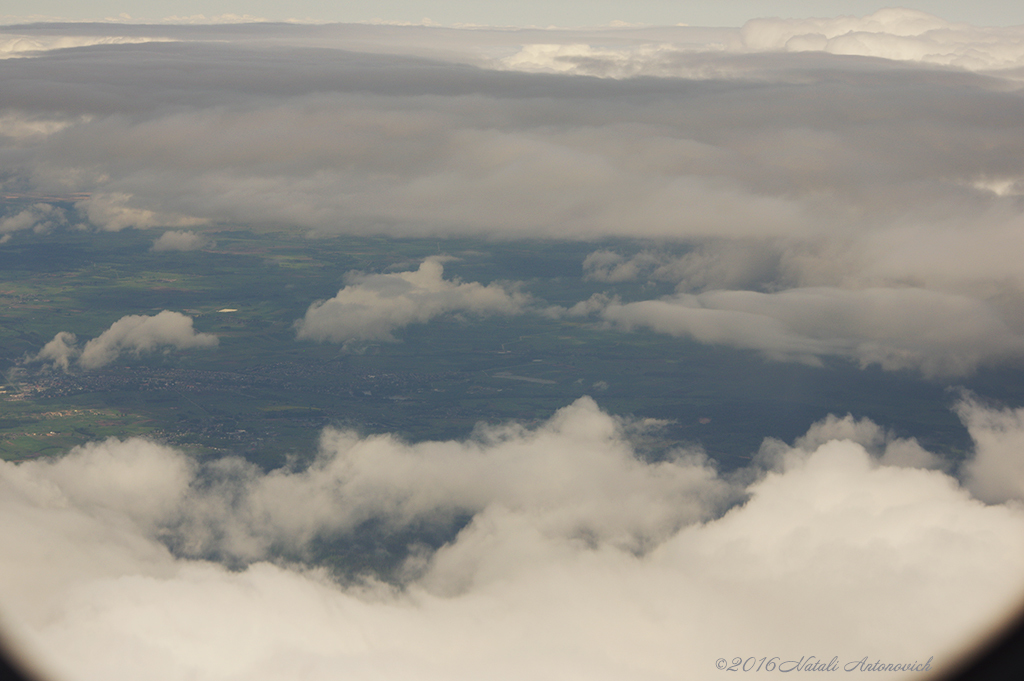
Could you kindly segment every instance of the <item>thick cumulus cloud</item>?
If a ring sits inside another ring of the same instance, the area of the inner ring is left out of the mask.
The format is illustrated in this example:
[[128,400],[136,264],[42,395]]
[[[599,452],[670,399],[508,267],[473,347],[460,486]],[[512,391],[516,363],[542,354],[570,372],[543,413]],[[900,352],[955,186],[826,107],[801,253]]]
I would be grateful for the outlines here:
[[596,315],[613,326],[628,331],[640,327],[709,344],[757,350],[771,359],[819,364],[823,356],[852,358],[864,366],[876,364],[886,370],[915,369],[929,376],[953,376],[969,374],[980,366],[1024,358],[1024,333],[1010,326],[997,308],[974,298],[916,288],[873,288],[856,290],[817,287],[789,289],[775,293],[741,290],[711,290],[696,294],[678,294],[655,300],[629,302],[598,295],[563,312],[569,315]]
[[69,332],[59,332],[32,360],[50,362],[67,371],[73,361],[84,369],[97,369],[112,362],[125,353],[137,355],[163,350],[215,347],[218,343],[217,335],[207,333],[199,333],[194,330],[192,318],[177,312],[165,310],[153,316],[139,315],[127,315],[116,321],[106,330],[79,349],[76,335]]
[[976,443],[976,456],[964,465],[964,474],[969,488],[976,497],[991,503],[999,503],[1011,500],[1024,503],[1024,443],[1021,439],[1024,421],[1024,410],[986,408],[974,396],[968,396],[958,404],[957,410]]
[[[715,661],[763,650],[794,660],[810,654],[849,663],[867,656],[893,663],[948,663],[1024,595],[1024,516],[1018,504],[985,505],[971,496],[913,441],[896,439],[868,421],[834,417],[816,425],[793,446],[767,440],[758,457],[766,465],[749,485],[722,479],[699,452],[679,451],[655,463],[638,457],[628,436],[636,427],[609,416],[585,397],[532,430],[514,424],[482,428],[468,441],[407,444],[389,436],[362,437],[347,431],[325,430],[318,457],[308,468],[263,472],[240,461],[200,465],[174,449],[138,439],[92,443],[60,459],[0,464],[0,506],[9,521],[0,526],[2,602],[10,636],[54,678],[352,679],[585,678],[602,679],[719,678]],[[455,512],[471,518],[458,534],[436,551],[413,550],[396,586],[367,581],[341,586],[320,569],[267,560],[284,541],[298,548],[325,534],[351,534],[371,518],[387,526],[443,522]],[[966,401],[973,436],[993,452],[1016,452],[1022,424]],[[235,571],[196,557],[219,552],[245,559]]]
[[466,312],[476,314],[520,314],[528,302],[528,296],[496,283],[487,285],[443,279],[443,258],[433,257],[423,261],[417,270],[390,274],[349,273],[346,277],[346,285],[334,298],[314,303],[296,324],[298,338],[343,343],[395,340],[393,332],[410,324],[423,323],[442,314]]

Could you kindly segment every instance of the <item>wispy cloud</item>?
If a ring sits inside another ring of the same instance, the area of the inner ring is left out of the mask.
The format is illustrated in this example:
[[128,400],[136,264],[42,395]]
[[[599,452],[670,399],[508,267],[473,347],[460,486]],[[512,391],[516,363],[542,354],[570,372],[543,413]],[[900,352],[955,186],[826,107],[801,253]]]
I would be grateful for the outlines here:
[[1010,327],[997,308],[975,299],[915,287],[851,289],[833,288],[793,288],[775,293],[738,290],[710,290],[697,294],[680,294],[654,300],[627,302],[599,295],[568,309],[550,308],[549,313],[573,316],[595,315],[619,329],[630,331],[640,327],[709,344],[757,350],[771,359],[819,364],[824,357],[846,357],[866,366],[876,364],[887,370],[916,369],[928,376],[954,376],[970,374],[980,366],[1024,359],[1024,334]]

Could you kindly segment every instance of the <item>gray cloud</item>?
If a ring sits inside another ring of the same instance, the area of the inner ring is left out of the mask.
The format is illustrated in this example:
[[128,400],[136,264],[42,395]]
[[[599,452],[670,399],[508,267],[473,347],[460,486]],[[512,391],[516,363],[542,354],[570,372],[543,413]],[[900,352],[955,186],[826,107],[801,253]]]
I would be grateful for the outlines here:
[[[155,226],[184,227],[205,222],[284,224],[321,233],[586,238],[635,235],[698,245],[706,262],[683,263],[697,288],[908,284],[1006,301],[1021,316],[1021,270],[1014,255],[1020,242],[1019,183],[1024,174],[1019,95],[1012,80],[950,68],[819,53],[743,53],[742,46],[717,53],[697,48],[712,34],[690,33],[696,51],[681,56],[708,72],[684,78],[601,79],[495,71],[382,53],[407,40],[423,55],[442,38],[508,47],[511,34],[363,27],[120,27],[138,34],[177,31],[196,42],[110,45],[3,62],[8,128],[30,131],[0,149],[12,185],[92,193],[79,207],[95,225],[109,229]],[[626,33],[621,40],[669,40],[672,33]],[[374,54],[317,49],[333,40]],[[1011,37],[991,34],[993,46]]]
[[60,331],[32,360],[37,361],[52,362],[67,372],[73,360],[86,370],[99,368],[112,362],[121,355],[127,353],[138,355],[164,349],[208,348],[218,345],[217,335],[207,333],[198,333],[194,330],[192,318],[177,312],[165,310],[153,316],[139,315],[127,315],[118,320],[98,336],[90,340],[80,349],[76,345],[77,339],[74,333]]
[[[509,48],[510,35],[373,27],[120,27],[116,30],[200,40],[93,47],[4,62],[7,130],[19,131],[0,151],[10,175],[4,186],[91,194],[77,209],[103,229],[188,226],[216,222],[288,225],[318,233],[569,238],[648,237],[690,248],[683,256],[665,257],[653,248],[618,262],[585,264],[593,280],[651,279],[675,282],[682,293],[728,289],[769,293],[789,289],[921,289],[974,305],[969,314],[997,333],[963,358],[958,342],[901,340],[897,329],[826,337],[807,331],[795,335],[814,340],[805,357],[836,353],[863,361],[952,373],[1015,356],[1014,339],[1024,324],[1024,277],[1016,253],[1024,249],[1017,189],[1024,174],[1019,95],[1010,81],[947,68],[816,53],[743,53],[743,45],[719,54],[699,49],[680,57],[707,71],[680,78],[610,80],[494,71],[392,54],[405,38],[435,57],[437,36]],[[333,39],[376,54],[321,49]],[[655,39],[627,32],[630,40]]]
[[[583,398],[533,430],[513,424],[482,428],[471,441],[406,444],[395,438],[326,430],[317,460],[307,469],[262,472],[246,463],[221,460],[211,472],[174,449],[137,439],[94,443],[58,459],[0,465],[0,505],[8,522],[0,527],[2,599],[11,633],[54,678],[151,678],[242,678],[379,678],[554,678],[576,673],[599,679],[652,678],[685,672],[694,679],[718,678],[712,650],[727,645],[802,653],[809,648],[858,660],[865,650],[882,659],[949,662],[1022,594],[1024,516],[1017,505],[982,505],[935,465],[938,459],[920,449],[918,462],[892,454],[917,444],[883,433],[871,422],[831,418],[814,426],[794,447],[767,440],[760,457],[771,465],[746,486],[721,479],[700,452],[681,451],[657,464],[638,459],[627,434],[637,426],[611,417]],[[391,523],[437,522],[451,512],[467,512],[473,519],[452,541],[431,554],[412,554],[400,590],[369,582],[340,587],[319,570],[264,560],[275,543],[302,545],[325,532],[349,532],[368,517]],[[998,421],[1001,413],[973,405],[972,435],[1001,456],[1014,452],[1021,424]],[[235,571],[187,555],[218,548],[253,562]],[[725,504],[740,497],[747,500],[722,514]],[[180,547],[172,555],[161,541]]]
[[410,324],[426,322],[439,315],[464,312],[476,314],[520,314],[529,301],[528,296],[495,283],[484,286],[476,282],[461,282],[457,279],[447,280],[443,278],[443,258],[433,257],[423,261],[417,270],[390,274],[374,274],[350,273],[346,276],[347,285],[333,298],[312,304],[302,319],[296,322],[297,338],[331,342],[394,341],[393,332]]
[[711,240],[699,244],[679,257],[656,251],[644,251],[627,257],[610,250],[595,251],[586,257],[583,263],[584,278],[612,283],[626,281],[660,280],[676,283],[679,291],[710,289],[752,289],[760,286],[775,287],[784,282],[792,282],[794,277],[787,267],[790,261],[776,242],[749,239]]

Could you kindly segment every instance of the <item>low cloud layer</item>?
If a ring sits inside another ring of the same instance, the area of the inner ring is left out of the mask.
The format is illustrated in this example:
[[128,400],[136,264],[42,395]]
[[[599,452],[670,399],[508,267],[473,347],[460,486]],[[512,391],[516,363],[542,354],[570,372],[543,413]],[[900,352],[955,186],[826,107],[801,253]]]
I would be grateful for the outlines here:
[[[169,228],[154,246],[194,247],[187,230],[198,224],[251,224],[329,234],[565,239],[640,238],[668,245],[669,258],[648,243],[604,261],[588,260],[586,274],[609,283],[648,278],[676,283],[681,295],[746,290],[762,309],[745,309],[763,323],[790,325],[765,341],[725,339],[733,345],[806,358],[836,354],[866,362],[955,375],[982,364],[1015,361],[1024,327],[1024,228],[1019,205],[1024,186],[1021,99],[1014,67],[980,73],[963,60],[1009,65],[1020,44],[1016,30],[953,25],[917,13],[892,10],[861,18],[753,21],[741,30],[675,27],[588,32],[460,30],[372,26],[41,26],[25,32],[174,38],[169,42],[100,45],[1,62],[6,102],[0,114],[0,186],[13,196],[73,196],[78,218],[100,229]],[[415,314],[383,305],[390,313],[356,319],[354,295],[371,295],[365,281],[307,313],[300,326],[301,337],[342,342],[389,338],[398,327],[434,315],[433,304],[471,310],[470,300],[430,304]],[[647,51],[661,63],[627,56],[622,73],[653,77],[594,78],[605,58],[591,53],[557,57],[563,74],[495,70],[494,62],[545,43]],[[938,316],[903,333],[878,316],[876,328],[851,329],[862,306],[877,299],[899,314],[918,297]],[[57,208],[34,207],[6,216],[3,232],[59,227]],[[798,298],[834,301],[838,308],[797,324],[782,308]],[[938,329],[954,312],[978,323],[977,340],[960,324]],[[700,305],[732,312],[739,294],[728,293]],[[646,306],[693,316],[686,298]],[[647,324],[655,318],[632,307],[621,323]],[[929,55],[958,54],[941,63],[922,63],[910,46]],[[821,35],[829,50],[802,51]],[[884,59],[887,50],[911,50],[898,60]]]
[[887,370],[914,369],[928,376],[957,376],[970,374],[980,366],[1009,361],[1020,362],[1024,355],[1024,333],[1009,326],[1000,310],[977,299],[918,288],[874,288],[855,290],[819,287],[789,289],[775,293],[740,290],[711,290],[696,294],[679,294],[655,300],[627,302],[599,295],[559,313],[572,316],[593,315],[624,331],[645,328],[703,343],[756,350],[773,360],[802,362],[817,365],[826,357],[850,358],[865,366],[876,364]]
[[111,363],[123,354],[140,354],[172,349],[208,348],[218,345],[218,336],[208,333],[199,333],[194,330],[192,318],[177,312],[165,310],[153,316],[139,315],[127,315],[112,324],[108,329],[78,348],[76,334],[60,331],[32,360],[49,362],[66,371],[75,363],[85,370],[96,369]]
[[[1024,326],[1024,274],[1017,256],[1024,248],[1020,198],[1024,191],[1024,148],[1014,52],[1020,50],[1019,30],[969,27],[902,10],[885,10],[868,17],[812,20],[755,20],[740,29],[657,28],[596,31],[500,31],[371,26],[21,26],[27,34],[170,38],[171,42],[96,45],[1,61],[6,101],[0,115],[0,188],[14,196],[74,196],[79,218],[101,229],[172,228],[176,234],[198,224],[251,224],[329,234],[565,239],[644,238],[690,250],[684,258],[592,264],[591,277],[611,282],[645,276],[678,282],[682,292],[743,289],[767,293],[793,288],[896,289],[889,297],[906,298],[905,289],[977,300],[972,319],[996,314],[1009,330],[978,361],[998,360]],[[540,45],[586,50],[552,56],[558,73],[495,69],[497,63]],[[5,217],[6,233],[40,226],[45,216],[34,209]],[[657,77],[593,78],[612,62],[594,50],[621,50],[620,75]],[[310,338],[330,336],[309,326]],[[806,50],[823,39],[827,49]]]
[[[328,429],[312,466],[266,472],[230,458],[202,466],[174,449],[137,439],[89,444],[59,459],[0,465],[0,504],[7,522],[0,526],[2,600],[11,635],[58,679],[233,678],[562,679],[720,678],[715,659],[770,653],[794,660],[809,654],[851,663],[865,656],[895,663],[948,663],[1024,595],[1024,514],[1016,503],[984,505],[936,466],[942,462],[912,441],[894,438],[867,421],[833,417],[816,425],[793,446],[767,440],[745,482],[722,479],[699,452],[680,450],[657,464],[638,458],[627,434],[633,429],[583,398],[533,430],[513,424],[483,428],[469,441],[407,444],[389,436],[364,436]],[[270,559],[284,547],[293,555],[319,536],[347,536],[371,519],[386,527],[447,523],[454,513],[471,518],[454,539],[436,551],[412,550],[397,588],[371,582],[341,586],[320,570]],[[975,461],[1018,457],[1021,417],[966,401],[958,407],[979,447]],[[246,561],[238,571],[192,557],[219,553]],[[1022,483],[1021,471],[998,473]]]
[[475,282],[461,282],[457,279],[443,279],[443,258],[432,257],[423,261],[417,270],[390,274],[373,274],[351,273],[346,276],[346,285],[334,298],[314,303],[296,324],[298,338],[343,343],[375,341],[395,341],[394,332],[411,324],[423,323],[441,315],[454,313],[491,314],[520,314],[530,299],[525,295],[495,282],[485,286]]
[[500,59],[501,66],[507,69],[620,78],[643,76],[702,78],[735,76],[743,72],[725,62],[717,63],[698,57],[708,52],[731,54],[819,52],[845,56],[869,57],[904,62],[951,66],[966,70],[983,71],[1021,68],[1024,64],[1024,50],[1019,43],[1024,32],[1020,27],[980,27],[953,22],[916,10],[901,8],[887,8],[863,17],[849,16],[793,19],[761,18],[750,20],[740,28],[703,36],[691,29],[651,35],[648,40],[637,40],[643,32],[637,31],[632,42],[620,39],[585,41],[585,37],[553,34],[550,41],[524,45],[518,53]]

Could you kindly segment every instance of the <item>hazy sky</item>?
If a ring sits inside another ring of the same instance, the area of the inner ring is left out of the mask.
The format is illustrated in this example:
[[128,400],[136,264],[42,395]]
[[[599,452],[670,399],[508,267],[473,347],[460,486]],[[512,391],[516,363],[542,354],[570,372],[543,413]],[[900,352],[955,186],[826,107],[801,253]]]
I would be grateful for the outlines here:
[[305,21],[360,22],[379,20],[401,22],[419,22],[426,18],[443,25],[462,23],[493,25],[539,26],[585,26],[604,25],[617,21],[640,24],[673,25],[681,23],[706,26],[737,26],[751,18],[769,16],[800,18],[810,17],[869,14],[879,9],[896,5],[928,12],[952,21],[964,21],[978,25],[1006,26],[1024,24],[1024,6],[994,1],[965,3],[954,0],[921,0],[899,3],[890,3],[871,0],[790,0],[771,2],[760,0],[639,0],[627,3],[615,0],[523,0],[519,2],[477,2],[470,0],[406,0],[383,2],[376,0],[352,0],[342,3],[325,3],[308,0],[281,2],[266,0],[152,0],[144,2],[125,2],[121,0],[10,0],[5,3],[0,17],[9,22],[34,17],[59,18],[73,20],[102,20],[128,14],[133,21],[158,21],[173,17],[183,18],[203,15],[208,18],[229,14],[278,21],[294,19]]

